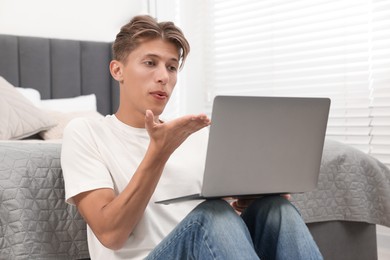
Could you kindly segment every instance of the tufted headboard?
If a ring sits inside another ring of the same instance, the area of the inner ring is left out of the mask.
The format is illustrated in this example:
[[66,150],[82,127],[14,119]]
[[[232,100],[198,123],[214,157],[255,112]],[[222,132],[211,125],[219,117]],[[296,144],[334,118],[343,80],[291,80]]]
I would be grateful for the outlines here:
[[111,59],[111,43],[105,42],[80,41],[74,40],[54,39],[35,37],[4,35],[0,35],[0,75],[15,86],[27,88],[33,88],[40,91],[42,99],[65,98],[95,93],[97,100],[97,105],[98,111],[104,115],[114,113],[119,105],[119,90],[117,82],[112,79],[109,70],[109,63]]

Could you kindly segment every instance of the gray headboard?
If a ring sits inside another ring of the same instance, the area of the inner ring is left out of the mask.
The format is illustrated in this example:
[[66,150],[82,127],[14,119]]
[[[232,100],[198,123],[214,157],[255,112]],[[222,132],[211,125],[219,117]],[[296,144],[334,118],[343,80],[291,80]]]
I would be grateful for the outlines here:
[[6,35],[0,35],[0,75],[15,86],[27,88],[33,88],[39,90],[43,99],[64,98],[95,93],[97,98],[97,103],[98,111],[103,114],[110,114],[115,112],[118,106],[119,90],[117,83],[111,76],[109,72],[109,63],[111,59],[111,43],[86,41],[68,40]]

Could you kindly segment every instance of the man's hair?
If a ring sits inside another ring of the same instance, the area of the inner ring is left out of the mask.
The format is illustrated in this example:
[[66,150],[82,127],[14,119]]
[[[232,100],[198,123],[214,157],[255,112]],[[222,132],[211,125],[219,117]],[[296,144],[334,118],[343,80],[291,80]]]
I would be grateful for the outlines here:
[[123,26],[117,35],[112,47],[113,54],[113,58],[124,63],[129,53],[139,46],[144,40],[159,39],[165,40],[172,43],[177,47],[179,55],[179,60],[181,63],[180,67],[181,69],[190,50],[189,44],[181,30],[172,22],[157,22],[157,20],[148,15],[139,15],[131,19],[130,22]]

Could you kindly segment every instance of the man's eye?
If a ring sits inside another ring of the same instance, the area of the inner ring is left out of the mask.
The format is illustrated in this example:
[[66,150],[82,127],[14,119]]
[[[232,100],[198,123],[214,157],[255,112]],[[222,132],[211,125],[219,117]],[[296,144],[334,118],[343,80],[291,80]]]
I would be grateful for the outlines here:
[[155,63],[152,61],[145,61],[144,63],[149,66],[153,66]]
[[171,71],[176,72],[177,71],[177,67],[175,66],[168,66],[168,69]]

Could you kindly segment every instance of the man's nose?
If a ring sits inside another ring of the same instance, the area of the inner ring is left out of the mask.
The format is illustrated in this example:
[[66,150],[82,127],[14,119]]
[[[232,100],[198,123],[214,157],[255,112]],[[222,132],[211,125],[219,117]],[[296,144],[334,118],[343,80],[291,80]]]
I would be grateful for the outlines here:
[[167,84],[169,80],[169,76],[168,69],[164,66],[159,66],[159,69],[158,67],[156,78],[157,76],[157,82],[158,82],[163,85],[165,85]]

